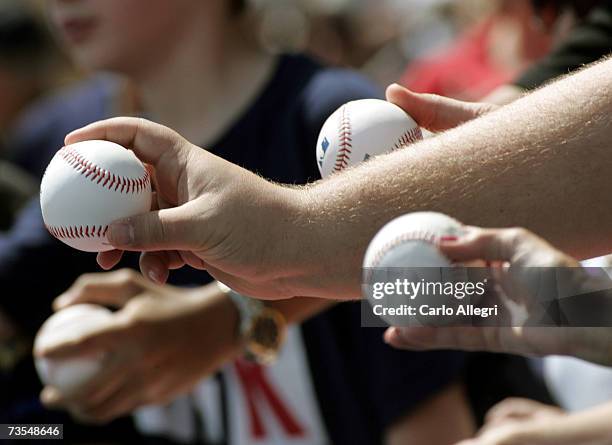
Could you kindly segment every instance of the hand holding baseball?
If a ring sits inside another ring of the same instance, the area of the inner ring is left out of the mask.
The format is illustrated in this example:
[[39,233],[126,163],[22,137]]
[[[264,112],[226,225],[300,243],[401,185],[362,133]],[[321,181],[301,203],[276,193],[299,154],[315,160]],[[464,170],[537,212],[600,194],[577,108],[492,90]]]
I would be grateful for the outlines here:
[[[425,327],[405,328],[391,327],[385,334],[385,341],[397,348],[418,350],[439,349],[456,349],[514,353],[521,354],[546,355],[551,354],[572,355],[591,361],[607,365],[612,363],[610,356],[603,353],[612,338],[612,328],[582,328],[576,327],[566,328],[528,327]],[[479,259],[495,262],[508,262],[520,271],[538,270],[538,268],[562,268],[577,274],[577,283],[584,273],[577,261],[556,249],[540,238],[524,229],[481,229],[469,226],[457,241],[445,240],[440,243],[440,249],[447,256],[455,261],[469,261]],[[514,297],[508,293],[515,280],[521,280],[526,277],[514,274],[511,268],[501,272],[504,288],[509,297]],[[521,288],[521,283],[515,283],[517,288]]]
[[169,271],[186,265],[207,270],[216,278],[240,292],[265,298],[280,298],[290,296],[281,286],[286,254],[278,241],[278,234],[288,230],[283,225],[291,224],[292,208],[300,201],[294,198],[295,190],[277,186],[190,143],[175,132],[165,127],[142,119],[130,118],[116,118],[95,123],[69,134],[66,138],[66,145],[93,139],[112,141],[134,151],[138,158],[151,166],[155,197],[153,207],[150,212],[120,220],[110,225],[107,235],[108,241],[116,250],[100,253],[97,261],[106,270],[117,264],[124,250],[145,252],[141,258],[141,269],[146,276],[158,283],[166,282]]
[[[215,284],[191,290],[156,285],[130,269],[105,273],[83,275],[55,303],[58,315],[84,306],[105,305],[119,307],[118,311],[108,314],[104,324],[89,325],[65,335],[66,340],[41,343],[34,349],[38,361],[79,363],[88,357],[106,357],[102,371],[88,376],[79,376],[83,383],[69,392],[58,378],[48,382],[41,396],[44,405],[69,409],[76,416],[89,422],[107,422],[146,404],[162,404],[189,390],[203,378],[240,353],[241,349],[235,334],[238,321],[235,307],[219,290]],[[199,343],[200,353],[193,354],[193,340]]]

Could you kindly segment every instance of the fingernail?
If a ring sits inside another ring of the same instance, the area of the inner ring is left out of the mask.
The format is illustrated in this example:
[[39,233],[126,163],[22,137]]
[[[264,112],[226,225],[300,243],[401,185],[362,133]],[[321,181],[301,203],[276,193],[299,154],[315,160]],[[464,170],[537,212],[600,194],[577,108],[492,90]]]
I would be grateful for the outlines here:
[[439,239],[443,242],[451,242],[459,240],[457,236],[443,236]]
[[60,397],[59,396],[58,392],[52,388],[45,388],[42,392],[40,396],[41,400],[42,403],[47,406],[52,406],[58,403]]
[[161,275],[159,272],[152,269],[147,274],[150,280],[155,283],[159,284],[163,284]]
[[121,247],[128,246],[132,244],[134,240],[134,228],[130,225],[126,223],[119,223],[115,224],[112,224],[109,231],[108,240],[114,247]]
[[384,334],[383,339],[386,344],[391,344],[394,338],[397,337],[397,329],[393,327],[389,328],[388,328]]
[[55,299],[54,304],[56,308],[60,309],[68,305],[72,299],[70,295],[68,294],[64,294]]

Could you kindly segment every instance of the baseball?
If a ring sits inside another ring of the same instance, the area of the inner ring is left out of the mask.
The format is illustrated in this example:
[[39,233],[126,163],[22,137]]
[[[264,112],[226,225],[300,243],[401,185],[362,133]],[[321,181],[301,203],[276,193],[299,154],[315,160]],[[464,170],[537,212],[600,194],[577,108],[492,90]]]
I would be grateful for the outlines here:
[[40,196],[42,213],[45,225],[52,235],[66,244],[76,249],[89,252],[100,252],[112,250],[106,239],[106,234],[109,224],[116,220],[150,211],[152,196],[150,175],[143,164],[138,160],[134,153],[115,143],[99,140],[92,140],[65,146],[57,152],[47,168],[42,180]]
[[[399,277],[418,284],[422,279],[426,282],[437,282],[451,278],[447,276],[451,271],[452,262],[438,249],[437,245],[442,237],[453,236],[459,236],[463,225],[456,220],[446,215],[433,212],[417,212],[404,215],[393,220],[384,226],[375,236],[370,243],[366,251],[363,263],[364,273],[364,291],[371,304],[380,304],[379,300],[374,297],[371,284],[375,281],[392,282]],[[387,323],[397,326],[407,325],[407,322],[414,323],[414,319],[409,320],[403,315],[388,315],[382,317]],[[391,295],[387,297],[386,303],[397,305],[408,303],[406,295]],[[434,295],[432,304],[443,304],[449,300],[446,296]]]
[[386,101],[374,99],[364,99],[350,102],[342,106],[329,117],[323,126],[318,139],[316,152],[318,167],[323,178],[349,167],[354,166],[374,156],[402,148],[422,138],[421,130],[413,119],[400,108]]
[[[36,337],[34,345],[34,350],[70,341],[95,330],[109,322],[112,317],[112,312],[104,307],[90,304],[82,304],[71,306],[54,314],[43,324]],[[44,384],[50,385],[60,389],[65,395],[77,390],[102,370],[102,364],[105,357],[100,355],[98,356],[66,360],[56,360],[36,358],[35,365],[40,378]]]

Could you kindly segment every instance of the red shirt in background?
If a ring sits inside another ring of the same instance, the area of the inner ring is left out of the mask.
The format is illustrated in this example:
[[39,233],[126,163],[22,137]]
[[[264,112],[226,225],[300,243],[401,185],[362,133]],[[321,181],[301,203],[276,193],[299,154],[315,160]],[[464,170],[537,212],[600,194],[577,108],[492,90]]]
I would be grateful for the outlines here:
[[510,82],[517,73],[510,69],[498,66],[494,63],[490,55],[490,38],[496,19],[490,18],[469,31],[450,47],[429,58],[418,60],[410,64],[401,78],[400,83],[413,91],[423,93],[430,93],[467,100],[478,100],[485,96],[501,85]]

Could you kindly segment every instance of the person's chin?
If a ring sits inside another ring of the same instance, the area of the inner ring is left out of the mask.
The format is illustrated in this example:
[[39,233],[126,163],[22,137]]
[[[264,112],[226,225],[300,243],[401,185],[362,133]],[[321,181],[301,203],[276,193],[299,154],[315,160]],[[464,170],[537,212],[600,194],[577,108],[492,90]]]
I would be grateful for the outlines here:
[[109,59],[108,52],[101,50],[89,47],[85,45],[82,45],[77,48],[72,48],[71,53],[78,66],[89,71],[115,71],[115,67],[113,61]]

